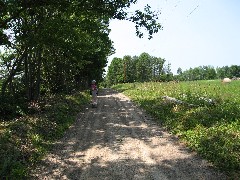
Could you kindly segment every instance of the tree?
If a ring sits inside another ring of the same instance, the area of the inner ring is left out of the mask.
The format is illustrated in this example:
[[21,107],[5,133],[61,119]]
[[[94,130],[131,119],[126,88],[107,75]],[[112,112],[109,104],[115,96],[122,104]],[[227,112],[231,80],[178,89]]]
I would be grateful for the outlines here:
[[147,53],[142,53],[138,58],[138,60],[136,64],[137,80],[141,82],[149,81],[152,77],[152,63],[151,59],[152,59],[150,55]]
[[163,70],[161,76],[161,81],[169,81],[173,80],[173,73],[171,71],[171,64],[169,63],[163,67]]
[[136,70],[135,66],[134,59],[132,59],[132,57],[128,55],[127,55],[123,57],[124,74],[124,82],[134,82],[136,78]]
[[219,66],[217,69],[217,77],[221,79],[228,77],[231,78],[231,74],[230,69],[228,66],[224,66],[220,68]]
[[213,66],[204,66],[206,76],[205,79],[212,80],[212,79],[216,79],[217,77],[215,69]]
[[152,80],[155,81],[160,81],[161,77],[161,75],[163,72],[163,68],[165,61],[165,59],[154,57],[152,57],[152,63],[153,61],[152,66],[153,76]]
[[240,77],[240,66],[236,65],[232,65],[230,66],[231,78],[236,77]]
[[177,70],[177,74],[180,75],[183,73],[181,68],[179,67]]
[[[125,82],[125,83],[132,82],[141,82],[158,81],[161,79],[163,72],[165,73],[164,69],[163,69],[165,61],[164,59],[151,56],[147,53],[143,53],[139,55],[141,56],[133,56],[135,57],[128,56],[124,56],[123,59],[119,58],[114,58],[111,63],[108,70],[107,77],[108,84],[113,84]],[[171,80],[173,76],[171,72],[170,65],[169,63],[167,67],[168,67],[166,77],[168,74],[168,80]]]
[[[22,87],[18,86],[16,92],[25,92],[26,96],[29,101],[35,100],[39,99],[41,88],[54,93],[63,92],[69,92],[74,88],[81,86],[86,86],[92,78],[101,80],[103,72],[107,62],[107,58],[113,51],[112,43],[108,36],[110,31],[109,26],[109,20],[114,19],[127,20],[136,23],[136,33],[138,37],[143,37],[142,28],[146,29],[150,39],[161,27],[157,20],[157,14],[151,11],[149,6],[145,6],[144,13],[138,10],[132,14],[128,14],[125,10],[138,1],[134,0],[129,0],[125,1],[119,0],[114,1],[108,0],[101,1],[97,0],[84,1],[82,0],[47,0],[36,1],[32,0],[13,0],[11,1],[0,1],[0,44],[12,50],[12,54],[16,57],[11,59],[12,63],[9,72],[8,77],[4,76],[2,88],[2,96],[10,87],[15,78],[24,83]],[[12,34],[7,36],[7,31]]]
[[114,57],[108,69],[107,80],[107,81],[109,85],[113,85],[119,83],[123,83],[124,81],[124,64],[122,59],[120,58],[118,58]]

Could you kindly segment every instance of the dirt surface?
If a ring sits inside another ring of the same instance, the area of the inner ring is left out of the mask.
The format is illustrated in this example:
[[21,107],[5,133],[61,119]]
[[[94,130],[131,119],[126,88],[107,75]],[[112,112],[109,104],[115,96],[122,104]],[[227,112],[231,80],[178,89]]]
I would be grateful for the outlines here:
[[171,180],[182,179],[186,180],[201,179],[217,180],[222,179],[227,179],[227,177],[212,168],[213,167],[194,153],[190,152],[187,148],[180,144],[177,138],[169,134],[141,110],[134,105],[127,97],[122,94],[109,89],[103,89],[98,96],[98,108],[91,108],[91,105],[82,113],[79,116],[75,124],[69,130],[61,140],[55,144],[53,149],[37,168],[34,170],[32,179],[79,179],[84,180],[88,179],[95,180],[99,180],[103,179],[110,180],[121,180],[125,179],[138,180],[148,179],[157,180]]

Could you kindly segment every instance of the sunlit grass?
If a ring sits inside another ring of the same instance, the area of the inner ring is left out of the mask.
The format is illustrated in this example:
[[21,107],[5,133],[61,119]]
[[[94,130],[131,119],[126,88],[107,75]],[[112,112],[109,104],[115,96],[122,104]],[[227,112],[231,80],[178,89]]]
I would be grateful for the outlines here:
[[[135,101],[139,105],[145,109],[170,131],[176,134],[191,148],[196,151],[210,161],[219,168],[225,171],[234,177],[239,175],[240,163],[240,95],[239,91],[240,87],[240,81],[236,81],[226,84],[222,84],[219,80],[214,81],[204,81],[184,82],[176,83],[172,82],[166,83],[161,83],[157,82],[128,84],[120,84],[112,87],[123,92]],[[183,102],[182,105],[174,102],[167,102],[161,97],[166,96],[172,97]]]

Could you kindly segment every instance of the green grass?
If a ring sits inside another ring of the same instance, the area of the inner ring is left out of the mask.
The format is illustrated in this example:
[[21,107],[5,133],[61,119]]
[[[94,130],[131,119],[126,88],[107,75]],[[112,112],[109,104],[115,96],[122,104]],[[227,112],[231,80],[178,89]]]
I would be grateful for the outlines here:
[[[191,82],[169,83],[146,83],[124,84],[120,84],[113,87],[127,95],[139,105],[149,112],[153,116],[164,126],[170,131],[176,134],[192,149],[196,151],[205,158],[214,164],[215,166],[224,171],[233,177],[239,177],[240,163],[240,95],[239,91],[240,87],[240,81],[234,81],[228,84],[222,84],[219,79],[215,81],[199,81]],[[178,104],[164,101],[162,96],[170,96],[185,102],[184,104]],[[211,103],[207,102],[207,100],[211,99]]]
[[14,120],[2,121],[0,123],[0,177],[4,179],[23,179],[28,177],[29,169],[37,163],[46,153],[51,147],[51,144],[58,139],[63,136],[64,133],[75,120],[78,112],[80,112],[82,106],[88,102],[90,97],[87,93],[77,93],[73,95],[62,95],[45,97],[46,102],[42,101],[38,104],[33,105],[31,110],[33,114],[29,115],[25,115],[20,118],[12,119]]

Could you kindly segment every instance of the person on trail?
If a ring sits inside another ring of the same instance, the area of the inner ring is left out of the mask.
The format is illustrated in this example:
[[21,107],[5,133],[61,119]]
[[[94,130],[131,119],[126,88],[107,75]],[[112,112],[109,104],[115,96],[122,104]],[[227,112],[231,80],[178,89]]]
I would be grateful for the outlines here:
[[92,80],[91,87],[92,100],[92,104],[95,105],[97,104],[97,97],[98,89],[96,83],[96,81],[94,80]]

